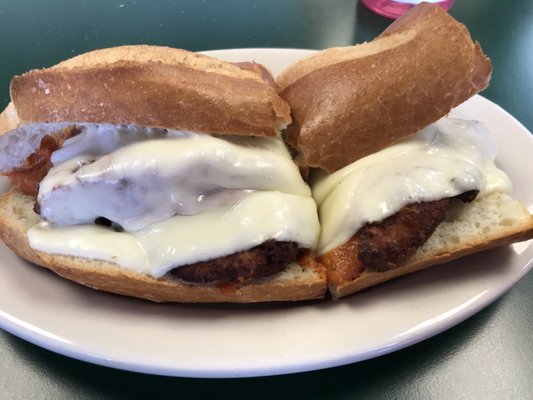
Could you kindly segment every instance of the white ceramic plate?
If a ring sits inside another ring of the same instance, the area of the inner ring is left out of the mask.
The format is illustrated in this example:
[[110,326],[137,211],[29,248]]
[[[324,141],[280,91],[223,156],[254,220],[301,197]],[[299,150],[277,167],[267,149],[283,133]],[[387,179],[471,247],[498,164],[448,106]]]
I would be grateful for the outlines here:
[[[319,369],[351,363],[391,352],[423,340],[457,324],[493,302],[514,284],[532,267],[533,245],[531,241],[469,257],[390,282],[337,302],[322,301],[291,305],[187,305],[157,304],[98,292],[61,279],[48,271],[23,262],[0,244],[0,327],[35,344],[67,356],[110,367],[156,374],[195,377],[231,377],[272,375]],[[456,115],[483,121],[493,133],[500,148],[498,162],[515,183],[514,195],[529,206],[533,205],[533,188],[529,174],[533,169],[533,138],[527,130],[502,109],[479,95],[457,109]],[[275,74],[285,65],[308,53],[300,50],[249,49],[220,51],[211,54],[233,61],[254,59],[269,66]]]

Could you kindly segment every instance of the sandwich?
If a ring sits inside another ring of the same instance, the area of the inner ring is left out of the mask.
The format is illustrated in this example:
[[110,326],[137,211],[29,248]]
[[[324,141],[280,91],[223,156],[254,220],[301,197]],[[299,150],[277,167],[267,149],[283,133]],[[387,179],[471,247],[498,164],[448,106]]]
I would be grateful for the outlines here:
[[254,63],[236,65],[188,51],[156,46],[124,46],[85,53],[46,69],[34,70],[12,79],[10,88],[11,102],[0,116],[0,173],[8,177],[12,188],[0,198],[0,237],[16,254],[65,278],[99,290],[161,302],[238,302],[293,301],[323,297],[326,290],[325,271],[312,255],[319,236],[318,212],[310,191],[279,135],[290,121],[289,106],[279,96],[268,70]]
[[473,42],[467,29],[438,6],[422,3],[393,23],[373,41],[359,45],[320,51],[289,66],[276,79],[281,97],[290,104],[293,120],[285,132],[285,138],[296,154],[295,159],[303,170],[308,170],[314,198],[318,205],[321,230],[317,252],[318,260],[327,268],[328,286],[333,298],[339,298],[408,273],[486,249],[533,238],[533,217],[521,203],[511,197],[511,181],[495,164],[496,150],[489,133],[481,123],[449,117],[451,110],[488,86],[492,70],[490,61],[483,53],[478,43]]

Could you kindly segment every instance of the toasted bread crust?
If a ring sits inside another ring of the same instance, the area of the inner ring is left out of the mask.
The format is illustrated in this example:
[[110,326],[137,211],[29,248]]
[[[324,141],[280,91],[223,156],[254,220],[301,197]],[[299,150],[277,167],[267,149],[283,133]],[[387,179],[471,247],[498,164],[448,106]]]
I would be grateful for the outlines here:
[[54,69],[65,69],[88,68],[100,65],[109,65],[118,62],[131,62],[143,64],[152,62],[170,65],[177,65],[201,71],[215,73],[241,79],[247,79],[259,82],[267,81],[259,71],[252,69],[244,69],[235,64],[226,62],[209,56],[182,49],[172,48],[164,46],[142,45],[126,45],[95,50],[81,54],[61,62],[52,67]]
[[473,43],[465,26],[456,21],[440,8],[426,3],[416,7],[413,11],[395,22],[374,41],[357,46],[324,50],[288,67],[277,79],[281,95],[291,106],[293,122],[286,131],[286,140],[300,151],[299,163],[304,166],[318,167],[333,172],[365,156],[388,146],[414,133],[445,115],[453,108],[487,86],[491,72],[490,61],[483,55],[479,45]]
[[31,248],[26,237],[27,230],[41,219],[32,210],[33,199],[12,189],[0,198],[0,237],[8,247],[21,257],[33,263],[51,270],[62,277],[99,290],[160,302],[229,302],[242,303],[276,301],[294,301],[320,298],[324,296],[326,289],[326,279],[323,267],[310,258],[304,260],[301,265],[291,265],[286,271],[272,277],[253,281],[249,284],[225,286],[210,284],[199,284],[189,283],[166,276],[159,279],[122,268],[112,263],[84,258],[45,253]]
[[11,83],[11,96],[19,117],[24,122],[77,122],[127,124],[174,129],[186,129],[198,132],[263,136],[277,136],[279,125],[289,121],[289,110],[287,104],[279,98],[272,87],[265,83],[192,69],[187,67],[148,62],[142,64],[130,61],[85,68],[35,70],[20,76],[14,77]]
[[[34,122],[85,122],[118,124],[127,123],[173,129],[186,129],[208,133],[265,136],[277,136],[280,129],[290,123],[290,111],[288,105],[278,96],[265,68],[245,68],[204,55],[184,50],[165,47],[140,45],[136,46],[123,46],[92,51],[62,62],[51,68],[31,71],[21,76],[14,77],[11,84],[11,98],[21,123]],[[0,117],[0,128],[4,124]]]

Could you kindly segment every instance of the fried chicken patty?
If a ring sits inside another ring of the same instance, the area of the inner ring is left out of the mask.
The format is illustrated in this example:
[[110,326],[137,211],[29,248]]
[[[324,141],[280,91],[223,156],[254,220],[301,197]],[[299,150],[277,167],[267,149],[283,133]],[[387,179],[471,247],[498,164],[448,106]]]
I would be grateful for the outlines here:
[[366,224],[344,244],[321,256],[320,260],[328,269],[328,278],[330,282],[339,283],[344,281],[356,279],[366,268],[378,272],[383,272],[403,265],[427,240],[444,219],[454,199],[458,199],[464,202],[473,201],[479,192],[474,190],[463,193],[458,196],[435,201],[410,204],[402,208],[395,214],[379,222]]
[[[440,200],[428,202],[410,204],[404,207],[397,213],[380,222],[368,224],[361,228],[357,234],[358,246],[358,258],[364,266],[379,272],[398,267],[414,254],[418,248],[424,244],[433,233],[439,224],[444,220],[454,198],[446,198]],[[468,191],[456,197],[464,202],[471,202],[477,195],[478,191]]]
[[405,262],[433,233],[436,228],[445,218],[451,199],[447,198],[438,201],[410,204],[404,207],[396,214],[378,223],[367,224],[358,232],[358,258],[365,267],[381,272],[397,267]]
[[280,272],[290,263],[294,261],[298,258],[298,244],[295,242],[279,241],[269,240],[249,250],[211,260],[196,263],[178,267],[172,270],[171,274],[180,279],[190,282],[200,282],[204,283],[220,281],[224,281],[238,283],[251,279],[260,278],[274,275]]

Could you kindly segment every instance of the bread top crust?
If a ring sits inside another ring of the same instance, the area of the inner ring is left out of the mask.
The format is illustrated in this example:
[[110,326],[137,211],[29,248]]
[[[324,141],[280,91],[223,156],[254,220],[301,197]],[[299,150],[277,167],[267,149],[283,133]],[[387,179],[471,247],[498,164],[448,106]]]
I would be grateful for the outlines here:
[[416,132],[447,114],[450,110],[487,86],[491,73],[490,61],[483,54],[478,44],[473,43],[465,26],[456,21],[439,7],[424,3],[396,21],[375,40],[357,46],[324,50],[288,67],[277,79],[281,95],[291,106],[293,122],[286,131],[287,141],[300,152],[297,161],[302,166],[318,167],[333,172],[365,156],[388,146]]
[[206,72],[210,72],[241,79],[247,79],[259,82],[264,82],[265,80],[261,75],[249,69],[244,69],[235,64],[226,62],[206,55],[193,52],[187,50],[174,48],[163,46],[141,45],[126,45],[109,48],[95,50],[81,54],[61,62],[50,68],[57,69],[87,68],[102,65],[107,65],[122,61],[123,62],[149,63],[151,62],[160,63],[168,65],[179,65],[193,69]]
[[21,76],[14,77],[11,83],[11,98],[21,122],[76,122],[128,124],[174,129],[184,129],[208,133],[265,136],[277,136],[279,129],[290,122],[290,111],[287,103],[280,98],[273,87],[258,73],[206,56],[182,50],[149,46],[125,46],[120,48],[99,50],[78,56],[51,68],[31,71]]

